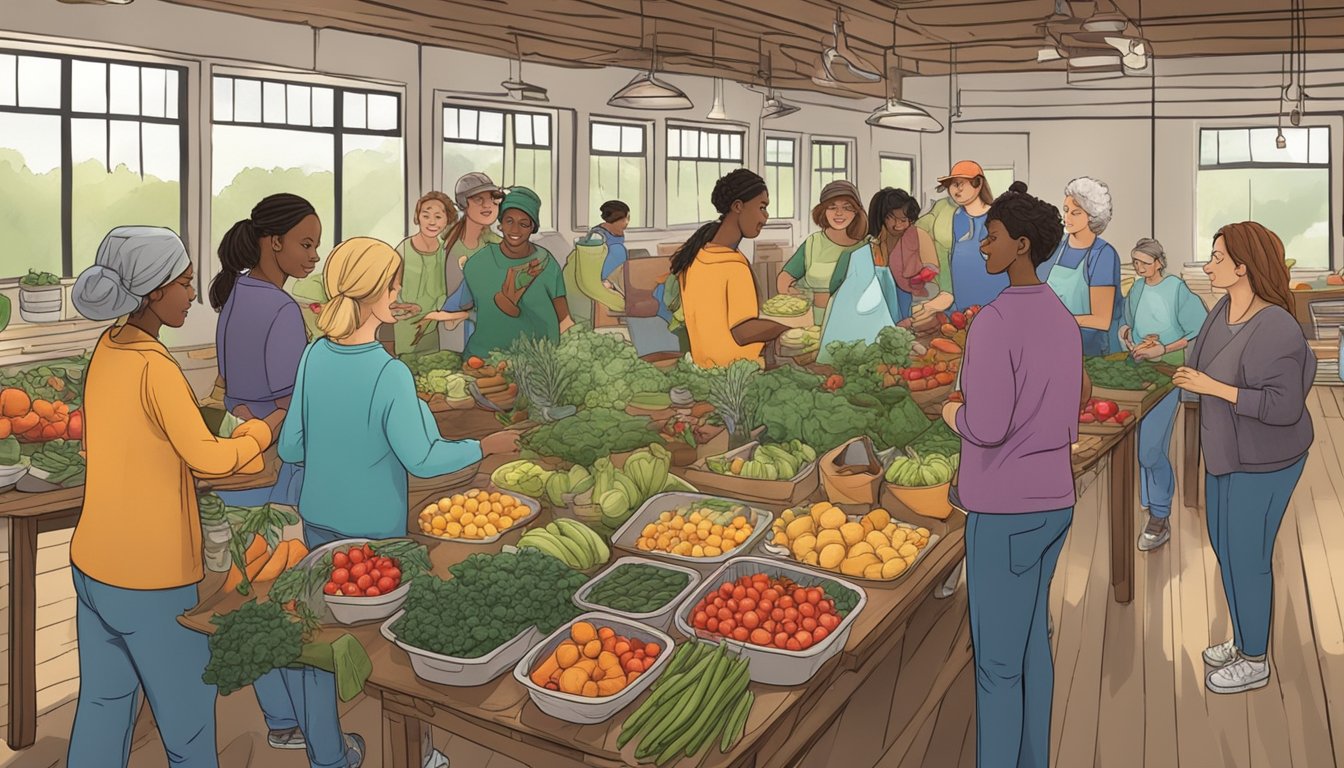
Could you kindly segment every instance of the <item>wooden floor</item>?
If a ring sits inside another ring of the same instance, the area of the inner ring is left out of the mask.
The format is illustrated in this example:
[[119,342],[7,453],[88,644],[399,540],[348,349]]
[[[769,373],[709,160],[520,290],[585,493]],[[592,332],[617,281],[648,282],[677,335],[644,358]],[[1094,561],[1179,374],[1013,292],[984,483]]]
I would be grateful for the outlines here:
[[[1281,530],[1274,556],[1275,610],[1270,651],[1274,673],[1268,688],[1241,696],[1215,696],[1205,692],[1201,650],[1230,636],[1228,614],[1201,510],[1175,509],[1170,543],[1155,553],[1137,555],[1135,602],[1117,606],[1109,595],[1109,529],[1098,502],[1106,472],[1086,483],[1051,592],[1056,666],[1052,761],[1053,766],[1323,768],[1344,766],[1344,476],[1344,388],[1316,388],[1310,401],[1317,439]],[[903,642],[902,663],[876,675],[852,699],[846,711],[800,763],[803,768],[948,768],[975,766],[974,679],[964,653],[968,640],[963,589],[949,601],[933,603],[912,621]],[[39,683],[47,693],[35,748],[17,755],[0,749],[0,766],[62,766],[78,684],[68,676],[74,661],[73,642],[58,620],[49,648],[39,633],[39,654],[52,657],[39,671]],[[301,768],[304,753],[282,753],[266,748],[254,697],[244,691],[219,701],[221,768]],[[437,740],[459,768],[518,768],[520,764],[443,733]],[[378,744],[380,727],[376,703],[360,698],[344,709],[343,724]],[[136,768],[167,766],[162,747],[151,730],[138,739],[131,763]],[[39,582],[39,600],[63,618],[69,596],[55,585],[59,569]],[[64,543],[44,540],[39,565],[58,555]],[[947,688],[943,699],[931,701],[910,692]],[[366,766],[382,764],[375,747]],[[1180,455],[1179,434],[1172,455]]]

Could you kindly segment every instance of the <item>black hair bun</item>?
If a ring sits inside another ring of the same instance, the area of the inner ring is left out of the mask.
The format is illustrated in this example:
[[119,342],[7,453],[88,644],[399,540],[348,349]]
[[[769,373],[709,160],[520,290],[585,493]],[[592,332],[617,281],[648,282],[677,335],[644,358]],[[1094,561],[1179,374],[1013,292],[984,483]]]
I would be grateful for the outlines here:
[[1014,181],[1010,186],[1008,191],[1019,194],[1026,194],[1028,191],[1028,186],[1025,182],[1019,181]]

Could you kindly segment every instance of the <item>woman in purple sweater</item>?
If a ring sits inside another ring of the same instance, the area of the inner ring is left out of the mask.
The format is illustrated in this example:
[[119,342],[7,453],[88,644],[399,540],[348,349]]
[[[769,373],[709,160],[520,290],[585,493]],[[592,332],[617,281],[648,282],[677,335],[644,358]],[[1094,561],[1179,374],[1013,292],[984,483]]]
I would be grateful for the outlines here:
[[968,514],[966,530],[968,600],[977,679],[977,765],[1046,768],[1049,762],[1053,667],[1047,628],[1049,585],[1072,519],[1075,497],[1070,445],[1077,440],[1079,400],[1085,401],[1090,389],[1082,367],[1082,342],[1077,322],[1052,290],[1038,279],[1036,269],[1050,257],[1062,238],[1063,226],[1057,208],[1028,194],[1026,185],[1018,181],[989,208],[981,249],[989,275],[1007,274],[1010,285],[976,317],[969,333],[961,377],[964,403],[948,403],[942,416],[962,438],[960,471],[953,497]]

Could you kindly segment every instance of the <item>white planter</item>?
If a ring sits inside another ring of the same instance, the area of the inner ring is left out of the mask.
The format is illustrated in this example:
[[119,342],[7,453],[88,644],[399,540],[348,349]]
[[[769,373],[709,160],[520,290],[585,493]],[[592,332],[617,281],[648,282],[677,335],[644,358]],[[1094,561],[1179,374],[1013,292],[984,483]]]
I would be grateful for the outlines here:
[[232,563],[229,548],[232,532],[228,522],[202,525],[204,562],[206,569],[212,572],[221,573],[228,572]]
[[55,322],[61,320],[63,305],[63,288],[59,286],[27,287],[20,286],[19,301],[20,316],[25,322],[34,323]]

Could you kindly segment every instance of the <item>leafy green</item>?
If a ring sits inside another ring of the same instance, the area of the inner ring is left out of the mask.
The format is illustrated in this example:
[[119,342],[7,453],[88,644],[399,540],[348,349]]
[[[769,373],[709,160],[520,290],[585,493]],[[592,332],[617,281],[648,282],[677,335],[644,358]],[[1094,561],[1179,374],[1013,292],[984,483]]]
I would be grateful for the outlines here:
[[218,628],[208,639],[210,658],[201,677],[205,683],[217,686],[221,695],[227,695],[254,682],[267,672],[293,663],[300,657],[305,627],[297,618],[284,611],[280,604],[272,600],[261,602],[253,600],[245,603],[236,611],[212,617],[211,622]]
[[904,390],[897,388],[881,388],[874,394],[843,389],[839,392],[826,392],[821,389],[823,377],[791,366],[760,373],[753,385],[753,396],[756,400],[760,425],[765,427],[768,440],[772,442],[787,442],[797,439],[823,453],[855,437],[869,434],[879,450],[903,446],[927,428],[928,419]]
[[41,272],[30,269],[27,274],[20,279],[20,285],[26,287],[47,287],[58,286],[61,280],[54,274],[47,272]]
[[920,455],[941,455],[949,457],[959,455],[961,444],[960,438],[941,418],[932,422],[928,428],[911,442],[908,447]]
[[522,448],[538,456],[552,457],[575,465],[592,466],[598,458],[637,449],[659,442],[658,436],[648,419],[629,415],[622,411],[609,408],[594,408],[580,411],[576,415],[537,427],[523,436],[520,443]]
[[445,350],[444,351],[415,353],[406,353],[399,356],[402,361],[409,367],[412,373],[417,376],[422,376],[434,371],[461,372],[463,364],[462,356],[457,352]]
[[1171,378],[1157,370],[1153,363],[1146,362],[1115,360],[1109,360],[1102,357],[1084,357],[1084,367],[1093,386],[1106,388],[1137,391],[1145,389],[1148,384],[1163,388],[1170,383]]
[[884,364],[905,367],[909,365],[915,337],[908,330],[898,327],[888,327],[881,330],[872,345],[864,341],[843,342],[839,341],[830,343],[827,347],[831,368],[845,380],[842,392],[848,394],[877,394],[882,388],[882,378],[876,369],[879,364]]

